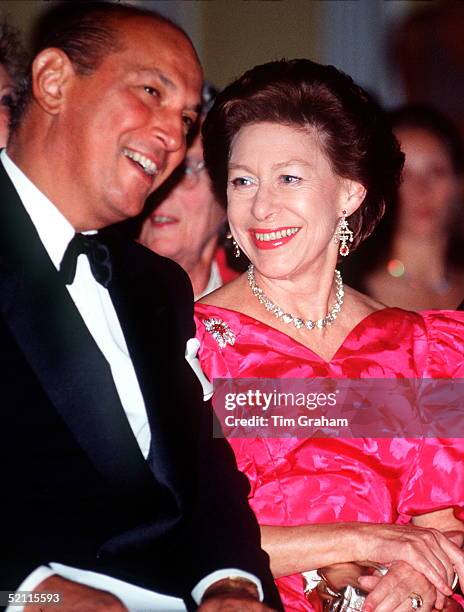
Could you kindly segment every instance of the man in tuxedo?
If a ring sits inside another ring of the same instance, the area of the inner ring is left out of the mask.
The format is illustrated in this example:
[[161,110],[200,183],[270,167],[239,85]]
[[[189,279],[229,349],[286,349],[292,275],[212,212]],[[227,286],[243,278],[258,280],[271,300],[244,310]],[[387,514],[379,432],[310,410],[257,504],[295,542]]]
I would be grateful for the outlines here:
[[184,355],[193,331],[191,286],[179,266],[119,237],[115,231],[95,232],[140,212],[148,195],[161,185],[184,156],[186,135],[198,116],[202,76],[197,57],[188,37],[178,28],[158,15],[118,4],[72,3],[56,8],[43,23],[28,81],[21,92],[7,149],[1,152],[0,259],[0,318],[2,413],[1,473],[3,519],[0,525],[3,559],[0,570],[0,590],[60,593],[62,610],[177,610],[199,606],[201,610],[268,610],[262,599],[277,609],[281,605],[270,574],[268,559],[259,546],[259,529],[246,502],[247,484],[237,471],[228,444],[212,437],[212,412]]

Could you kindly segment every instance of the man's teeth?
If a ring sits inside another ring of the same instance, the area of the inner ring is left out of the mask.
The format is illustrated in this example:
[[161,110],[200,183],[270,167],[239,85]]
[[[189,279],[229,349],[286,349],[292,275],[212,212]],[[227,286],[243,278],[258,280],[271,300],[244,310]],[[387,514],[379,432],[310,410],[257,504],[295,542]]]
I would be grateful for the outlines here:
[[155,175],[157,173],[158,169],[157,165],[147,157],[141,154],[134,151],[128,149],[124,149],[123,152],[125,156],[131,159],[139,164],[147,174],[151,175]]
[[268,233],[255,233],[255,239],[262,241],[269,241],[284,238],[296,234],[300,228],[294,227],[295,228],[290,228]]

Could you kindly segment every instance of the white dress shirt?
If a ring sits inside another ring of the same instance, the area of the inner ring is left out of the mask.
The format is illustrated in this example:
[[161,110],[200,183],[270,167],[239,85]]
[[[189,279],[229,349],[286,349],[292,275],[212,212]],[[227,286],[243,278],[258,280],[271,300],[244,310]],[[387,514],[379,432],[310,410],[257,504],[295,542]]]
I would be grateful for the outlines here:
[[[148,454],[151,440],[151,435],[144,401],[122,330],[108,291],[94,279],[86,254],[79,254],[75,278],[72,284],[66,286],[86,326],[109,364],[117,392],[134,435],[145,458]],[[65,251],[75,233],[74,229],[63,215],[14,163],[3,149],[0,158],[54,266],[58,270]],[[44,566],[38,568],[24,580],[17,590],[32,590],[47,577],[54,574],[99,589],[109,591],[119,598],[130,611],[154,610],[173,611],[186,609],[181,599],[156,593],[108,576],[62,565],[51,560],[48,567]],[[191,593],[198,604],[205,590],[216,581],[229,576],[240,576],[250,579],[257,585],[262,598],[261,584],[254,576],[240,570],[231,568],[214,572],[201,580]],[[19,608],[15,606],[10,609],[18,612]]]

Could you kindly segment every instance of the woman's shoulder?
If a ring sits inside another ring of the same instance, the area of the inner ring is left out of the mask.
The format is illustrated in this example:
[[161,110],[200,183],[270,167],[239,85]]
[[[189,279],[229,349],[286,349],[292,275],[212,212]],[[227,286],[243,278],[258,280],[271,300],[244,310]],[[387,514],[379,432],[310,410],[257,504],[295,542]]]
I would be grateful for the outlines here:
[[244,287],[246,287],[246,281],[244,275],[241,275],[212,292],[203,297],[196,303],[200,305],[211,306],[233,310],[239,304],[243,302]]
[[[457,378],[464,377],[464,312],[452,310],[440,310],[414,311],[392,306],[386,306],[354,290],[350,290],[354,304],[360,309],[358,316],[364,323],[360,329],[364,335],[369,333],[376,341],[383,341],[386,350],[389,342],[411,352],[422,376],[429,378]],[[370,313],[374,314],[373,318]]]
[[443,377],[459,378],[464,377],[464,312],[452,310],[429,310],[418,312],[424,323],[428,339],[428,368],[427,375],[434,378]]
[[195,305],[195,321],[197,329],[197,336],[203,345],[213,344],[222,349],[226,348],[228,345],[233,346],[242,325],[242,320],[243,315],[236,309],[236,305],[241,302],[237,299],[237,287],[234,287],[240,279],[236,279],[226,285],[209,294],[200,300]]
[[223,320],[226,322],[234,322],[234,324],[246,317],[246,303],[247,293],[243,290],[246,286],[246,281],[242,275],[205,296],[195,304],[195,313],[197,317],[203,320],[209,317],[215,317]]
[[393,306],[390,306],[375,299],[350,287],[346,287],[346,294],[347,300],[355,324],[365,321],[368,327],[373,326],[381,328],[385,333],[389,333],[392,327],[399,330],[400,328],[404,329],[405,333],[409,333],[410,328],[419,326],[423,329],[423,318],[416,312]]
[[400,326],[406,330],[410,327],[416,337],[425,336],[429,345],[429,349],[432,353],[435,349],[446,346],[454,347],[464,355],[464,312],[453,310],[433,310],[415,311],[393,306],[388,306],[355,291],[357,295],[357,302],[363,313],[364,317],[368,317],[370,312],[375,313],[388,325]]
[[352,318],[351,332],[348,337],[357,341],[359,351],[369,352],[374,350],[384,356],[397,352],[413,354],[416,365],[421,371],[427,354],[427,332],[424,320],[420,313],[393,306],[387,305],[357,291],[349,288],[347,292],[348,304]]
[[243,305],[244,297],[228,286],[214,292],[195,304],[195,312],[196,336],[200,343],[199,356],[202,366],[210,377],[235,377],[243,368],[246,369],[250,352],[262,350],[262,336],[264,332],[261,323],[239,310]]
[[419,312],[427,325],[431,327],[446,328],[460,328],[464,323],[464,311],[456,310],[436,310],[424,310]]
[[464,352],[464,312],[453,310],[425,310],[417,313],[421,318],[427,331],[430,342],[434,344],[438,343],[442,344],[450,342]]

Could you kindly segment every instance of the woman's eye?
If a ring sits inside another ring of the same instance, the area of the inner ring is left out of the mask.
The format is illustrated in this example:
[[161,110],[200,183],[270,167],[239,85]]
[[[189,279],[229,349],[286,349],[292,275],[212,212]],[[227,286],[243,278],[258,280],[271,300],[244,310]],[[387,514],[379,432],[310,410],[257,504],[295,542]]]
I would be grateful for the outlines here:
[[281,177],[281,181],[286,184],[294,184],[298,183],[301,179],[302,178],[292,175],[282,175]]
[[251,179],[247,177],[238,177],[231,180],[230,183],[235,187],[249,186],[253,183]]
[[144,91],[147,93],[151,96],[155,97],[159,97],[159,92],[156,88],[149,86],[144,86]]

